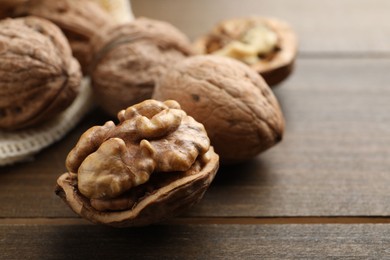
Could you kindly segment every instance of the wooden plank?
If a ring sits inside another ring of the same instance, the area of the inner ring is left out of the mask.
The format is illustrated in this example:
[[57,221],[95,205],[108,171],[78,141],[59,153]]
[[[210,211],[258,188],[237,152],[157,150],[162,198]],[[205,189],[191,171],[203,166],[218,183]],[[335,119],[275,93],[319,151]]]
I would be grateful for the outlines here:
[[[253,225],[276,224],[390,224],[390,217],[361,217],[357,216],[341,217],[231,217],[227,216],[223,217],[189,217],[179,216],[154,224],[165,225],[200,225],[198,224],[207,225]],[[95,225],[85,219],[68,217],[64,218],[32,218],[29,217],[25,218],[0,218],[0,225],[62,225]]]
[[89,259],[93,258],[102,259],[194,259],[330,259],[386,259],[390,257],[389,245],[390,241],[390,226],[379,224],[377,225],[211,225],[153,226],[145,228],[125,229],[114,229],[103,227],[73,225],[75,226],[10,225],[0,225],[0,258],[5,259]]
[[[184,217],[219,217],[348,216],[390,216],[390,199],[388,192],[390,157],[390,114],[389,89],[390,75],[387,71],[390,65],[390,60],[382,59],[342,59],[300,59],[296,71],[289,81],[275,90],[285,112],[287,127],[284,139],[280,144],[252,161],[244,164],[222,168],[201,203],[185,214]],[[65,170],[64,163],[67,154],[85,128],[105,121],[97,115],[91,117],[80,127],[59,143],[41,153],[34,162],[1,169],[0,180],[0,217],[72,217],[75,215],[53,194],[56,178]]]
[[31,161],[0,168],[0,217],[13,217],[18,216],[31,217],[46,216],[44,217],[65,216],[75,216],[71,211],[67,210],[54,193],[54,189],[56,184],[56,180],[62,173],[66,171],[65,164],[65,160],[68,153],[76,143],[82,133],[91,126],[98,124],[102,124],[109,118],[97,109],[85,118],[82,122],[61,141],[46,149],[41,152]]
[[136,15],[169,21],[187,34],[193,39],[209,31],[212,26],[220,20],[235,17],[243,17],[252,15],[273,16],[288,21],[296,31],[300,40],[300,51],[305,52],[328,52],[333,53],[346,52],[350,53],[363,52],[373,53],[390,51],[388,40],[390,33],[390,17],[388,13],[390,2],[385,0],[375,0],[371,1],[359,0],[327,1],[299,0],[292,1],[286,0],[261,1],[255,0],[232,1],[220,0],[201,0],[193,1],[171,0],[158,1],[152,0],[132,0],[133,8]]
[[222,169],[201,204],[191,212],[191,216],[211,215],[216,216],[382,216],[388,216],[390,212],[390,199],[388,192],[390,157],[390,105],[389,101],[390,91],[386,82],[390,82],[390,75],[384,71],[390,64],[389,60],[331,60],[300,60],[295,74],[285,85],[275,90],[285,112],[287,128],[282,142],[250,163]]

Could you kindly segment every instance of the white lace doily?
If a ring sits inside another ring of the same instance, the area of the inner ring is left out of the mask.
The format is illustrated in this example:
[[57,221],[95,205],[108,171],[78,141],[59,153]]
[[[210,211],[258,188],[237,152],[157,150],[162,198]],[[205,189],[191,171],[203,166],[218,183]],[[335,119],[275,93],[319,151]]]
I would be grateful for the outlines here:
[[[64,137],[69,131],[75,127],[78,123],[93,107],[92,91],[90,86],[89,79],[85,78],[82,83],[81,89],[80,93],[70,107],[65,111],[55,118],[38,127],[14,132],[0,131],[0,166],[10,165],[22,161],[31,160],[36,153]],[[128,22],[134,20],[134,16],[132,12],[131,5],[129,0],[94,0],[109,12],[118,23]]]
[[53,119],[38,127],[18,131],[14,132],[0,131],[0,166],[12,164],[21,161],[31,160],[35,154],[44,148],[61,139],[66,134],[94,107],[89,79],[86,78],[82,81],[80,93],[70,107]]

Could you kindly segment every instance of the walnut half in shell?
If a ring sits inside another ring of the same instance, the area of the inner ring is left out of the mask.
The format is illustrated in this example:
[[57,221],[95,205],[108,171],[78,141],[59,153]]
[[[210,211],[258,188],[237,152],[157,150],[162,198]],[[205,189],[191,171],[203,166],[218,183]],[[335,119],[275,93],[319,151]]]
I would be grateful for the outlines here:
[[69,172],[64,174],[58,179],[56,192],[76,213],[93,222],[119,227],[145,225],[157,222],[177,214],[200,200],[209,185],[217,172],[219,159],[218,155],[214,153],[203,125],[197,122],[182,110],[177,102],[172,100],[163,102],[152,100],[148,100],[121,111],[118,115],[120,122],[117,126],[111,120],[102,126],[95,126],[85,132],[73,150],[69,153],[66,163]]
[[222,21],[215,26],[210,33],[200,38],[195,42],[194,47],[197,52],[203,54],[212,54],[234,58],[245,63],[262,75],[269,86],[273,86],[281,82],[291,73],[297,53],[297,38],[291,27],[285,22],[275,18],[253,17],[247,18],[239,18]]

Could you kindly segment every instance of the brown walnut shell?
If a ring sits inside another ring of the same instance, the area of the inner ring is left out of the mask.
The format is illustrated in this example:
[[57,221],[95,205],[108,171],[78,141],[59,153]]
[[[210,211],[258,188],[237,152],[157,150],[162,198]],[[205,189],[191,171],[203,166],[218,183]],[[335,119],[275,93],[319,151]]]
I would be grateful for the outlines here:
[[0,19],[9,18],[7,17],[12,17],[14,8],[19,5],[24,4],[26,4],[28,0],[0,0]]
[[171,25],[165,22],[143,18],[139,18],[132,22],[109,29],[94,40],[95,58],[91,73],[92,80],[92,84],[96,98],[103,109],[108,113],[113,116],[119,111],[131,105],[135,104],[151,97],[156,81],[162,75],[176,62],[183,59],[192,53],[191,45],[186,36]]
[[233,32],[227,32],[224,28],[225,24],[230,23],[241,23],[244,21],[251,25],[262,24],[268,27],[278,35],[278,42],[273,52],[259,60],[259,62],[248,65],[263,77],[269,86],[274,86],[286,79],[292,72],[298,49],[298,41],[295,33],[288,23],[275,18],[255,17],[250,17],[248,18],[239,18],[222,21],[215,26],[211,31],[211,32],[195,41],[194,48],[199,54],[210,54],[210,52],[220,48],[244,33],[248,28],[237,26],[237,31]]
[[218,169],[219,158],[211,146],[203,125],[197,122],[183,111],[178,103],[172,100],[163,102],[152,100],[148,100],[121,111],[118,115],[120,123],[116,126],[111,120],[102,126],[92,127],[83,134],[77,144],[68,155],[66,163],[69,172],[64,174],[58,179],[56,192],[76,213],[92,222],[120,227],[146,225],[154,223],[176,215],[200,200],[213,179]]
[[80,65],[73,57],[69,44],[59,28],[47,20],[34,17],[0,20],[0,129],[20,129],[38,124],[56,115],[68,107],[73,101],[77,95],[79,90],[81,79]]
[[91,39],[105,27],[109,27],[114,25],[114,21],[107,12],[96,3],[88,0],[31,0],[26,4],[20,5],[13,12],[15,16],[19,16],[32,15],[47,19],[59,26],[66,36],[68,38],[73,54],[80,63],[84,73],[88,72],[89,65],[91,58]]
[[271,90],[261,76],[244,64],[231,58],[209,55],[190,57],[179,63],[163,77],[156,87],[153,98],[159,100],[173,99],[178,101],[186,112],[204,125],[206,129],[212,144],[219,155],[222,163],[236,163],[252,158],[261,152],[271,147],[282,139],[284,128],[284,119],[277,100]]

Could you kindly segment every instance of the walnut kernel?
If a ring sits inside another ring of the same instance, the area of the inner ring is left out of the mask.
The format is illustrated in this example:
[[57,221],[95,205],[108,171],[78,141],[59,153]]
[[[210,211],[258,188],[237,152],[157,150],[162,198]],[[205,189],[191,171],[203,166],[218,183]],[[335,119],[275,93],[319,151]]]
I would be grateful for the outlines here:
[[95,126],[84,133],[75,147],[68,155],[66,162],[69,173],[65,174],[59,178],[57,193],[64,198],[75,212],[94,222],[117,226],[142,225],[149,224],[175,214],[180,210],[191,205],[200,199],[215,175],[218,167],[218,157],[213,151],[203,125],[197,122],[186,114],[175,101],[169,101],[161,102],[153,100],[147,100],[121,111],[118,115],[120,123],[116,126],[111,120],[103,126]]
[[223,21],[219,23],[206,35],[198,39],[194,45],[196,51],[202,54],[213,54],[231,57],[241,61],[247,64],[256,71],[263,76],[268,85],[273,86],[283,81],[291,73],[297,53],[297,39],[293,29],[285,22],[274,18],[252,17],[247,18],[239,18]]

